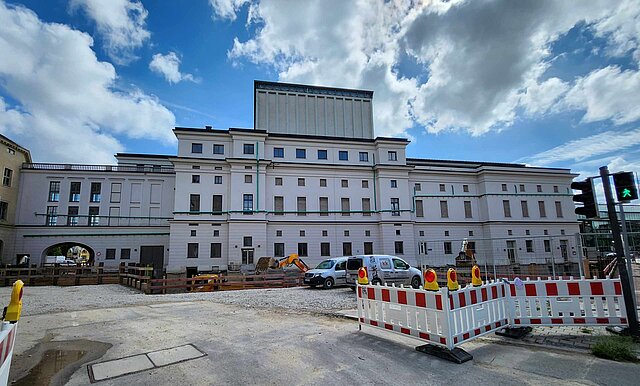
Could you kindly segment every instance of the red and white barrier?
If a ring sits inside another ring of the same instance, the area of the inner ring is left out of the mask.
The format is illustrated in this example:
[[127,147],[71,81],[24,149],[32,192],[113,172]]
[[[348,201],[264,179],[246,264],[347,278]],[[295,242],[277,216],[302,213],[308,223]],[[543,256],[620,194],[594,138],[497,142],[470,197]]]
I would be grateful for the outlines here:
[[619,279],[595,280],[568,280],[513,281],[489,282],[477,287],[468,286],[456,291],[449,291],[445,286],[436,292],[402,287],[371,285],[357,285],[358,316],[360,325],[370,326],[414,337],[451,350],[458,345],[505,327],[518,327],[534,325],[624,325],[628,323]]
[[533,325],[624,325],[628,323],[621,286],[620,279],[575,280],[569,277],[569,280],[545,280],[512,282],[508,285],[511,321],[514,327]]
[[0,333],[0,385],[7,385],[8,383],[9,372],[12,358],[17,328],[17,324],[15,324],[4,322],[2,322]]

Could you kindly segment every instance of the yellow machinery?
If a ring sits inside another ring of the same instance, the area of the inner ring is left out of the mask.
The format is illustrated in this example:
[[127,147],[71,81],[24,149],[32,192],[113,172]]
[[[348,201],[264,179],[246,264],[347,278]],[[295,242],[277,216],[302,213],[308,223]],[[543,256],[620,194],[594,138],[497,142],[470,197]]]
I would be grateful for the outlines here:
[[261,257],[256,264],[255,273],[260,274],[266,272],[269,268],[273,269],[277,269],[286,267],[291,265],[295,265],[301,272],[305,272],[309,270],[309,266],[300,259],[298,255],[294,253],[280,260],[270,257]]
[[193,284],[202,284],[198,286],[190,288],[192,292],[211,292],[218,289],[221,279],[218,274],[202,274],[204,275],[199,275],[191,278]]

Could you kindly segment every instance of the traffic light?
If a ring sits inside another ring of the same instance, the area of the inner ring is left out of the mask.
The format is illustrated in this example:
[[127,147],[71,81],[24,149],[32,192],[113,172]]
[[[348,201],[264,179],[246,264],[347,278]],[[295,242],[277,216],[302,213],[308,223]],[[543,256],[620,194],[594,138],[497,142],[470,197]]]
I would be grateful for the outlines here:
[[570,189],[583,191],[581,194],[576,194],[572,197],[574,202],[582,203],[583,207],[575,207],[575,213],[578,214],[583,215],[587,218],[591,218],[598,217],[598,205],[593,186],[592,178],[587,178],[586,180],[579,182],[573,182]]
[[613,174],[613,178],[617,196],[619,202],[628,201],[638,199],[638,192],[633,172],[621,172]]

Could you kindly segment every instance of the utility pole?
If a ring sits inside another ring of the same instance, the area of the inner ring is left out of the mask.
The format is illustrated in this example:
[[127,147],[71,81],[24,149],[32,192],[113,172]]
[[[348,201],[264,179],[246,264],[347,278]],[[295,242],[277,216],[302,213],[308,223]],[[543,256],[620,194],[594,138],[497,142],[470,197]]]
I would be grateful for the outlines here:
[[640,327],[638,324],[637,311],[635,307],[635,303],[633,298],[635,295],[631,289],[630,278],[625,259],[623,244],[620,227],[618,221],[611,189],[610,176],[607,165],[599,168],[605,195],[607,208],[617,260],[617,265],[620,277],[627,316],[629,324],[629,331],[632,336],[636,337],[640,337]]

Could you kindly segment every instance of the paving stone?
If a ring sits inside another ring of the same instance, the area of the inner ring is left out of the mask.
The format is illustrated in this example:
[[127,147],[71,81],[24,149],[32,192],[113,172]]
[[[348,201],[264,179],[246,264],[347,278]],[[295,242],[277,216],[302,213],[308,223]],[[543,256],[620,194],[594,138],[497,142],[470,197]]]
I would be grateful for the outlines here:
[[185,345],[181,346],[167,349],[153,352],[147,354],[153,363],[157,366],[163,366],[174,363],[190,359],[194,359],[206,355],[201,352],[191,345]]
[[99,363],[91,365],[93,373],[94,379],[98,381],[116,377],[127,374],[141,371],[153,368],[153,364],[146,355],[142,354],[134,356],[111,361]]

